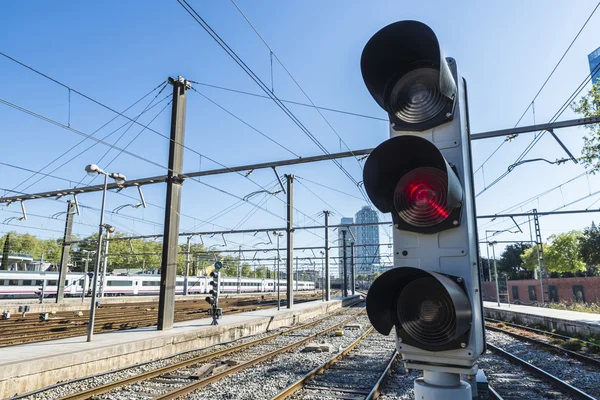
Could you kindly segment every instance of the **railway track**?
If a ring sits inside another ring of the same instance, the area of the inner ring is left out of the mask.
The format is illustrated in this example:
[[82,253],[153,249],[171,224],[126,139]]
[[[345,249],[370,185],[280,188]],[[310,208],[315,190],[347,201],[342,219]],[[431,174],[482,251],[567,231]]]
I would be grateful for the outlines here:
[[398,354],[393,340],[373,332],[373,326],[343,350],[312,370],[297,381],[274,396],[272,400],[294,399],[296,400],[320,398],[326,395],[339,398],[350,398],[358,400],[367,400],[374,399],[379,393],[379,389],[384,379],[388,374]]
[[486,327],[490,328],[499,328],[503,327],[519,331],[529,332],[538,336],[538,338],[553,338],[559,341],[567,342],[575,340],[579,341],[583,345],[590,349],[593,349],[595,352],[600,353],[600,344],[590,342],[585,340],[564,335],[521,325],[489,318],[486,318]]
[[[589,400],[598,400],[596,397],[570,384],[566,381],[550,373],[545,370],[534,365],[514,354],[492,344],[488,343],[488,348],[496,354],[527,370],[545,382],[549,383],[556,388],[568,396],[562,397],[555,393],[551,394],[551,398],[570,398]],[[513,388],[512,393],[507,390],[505,395],[503,390],[499,389],[500,385],[495,385],[494,395],[498,397],[492,397],[501,399],[503,395],[507,398],[514,398],[515,393]],[[532,398],[530,397],[525,397],[522,391],[518,391],[520,398]],[[488,373],[488,379],[492,378]],[[520,379],[525,379],[523,375]]]
[[[0,324],[0,347],[59,339],[82,335],[87,331],[88,318],[84,315],[77,317],[62,317],[52,318],[47,321],[24,321],[24,327],[18,321]],[[157,313],[155,308],[140,307],[134,309],[105,312],[98,315],[95,321],[94,328],[94,333],[104,333],[119,330],[140,328],[156,325],[157,321]],[[247,304],[247,300],[230,299],[223,305],[224,313],[229,314],[252,311],[268,307],[272,307],[277,304],[276,300],[261,302],[254,300],[254,304],[238,306],[237,303]],[[175,321],[179,322],[207,317],[209,308],[202,303],[198,308],[188,306],[175,308]],[[311,298],[297,299],[297,302],[315,301]]]
[[[47,398],[67,400],[84,399],[130,399],[147,398],[162,399],[175,398],[194,391],[233,374],[297,348],[319,337],[335,331],[347,323],[361,317],[365,309],[347,308],[307,323],[273,333],[267,334],[260,338],[219,350],[207,352],[156,368],[84,390],[60,396],[54,394],[45,395],[43,390],[19,398],[37,399]],[[81,379],[81,386],[85,387],[90,384]],[[75,382],[65,383],[72,389]]]

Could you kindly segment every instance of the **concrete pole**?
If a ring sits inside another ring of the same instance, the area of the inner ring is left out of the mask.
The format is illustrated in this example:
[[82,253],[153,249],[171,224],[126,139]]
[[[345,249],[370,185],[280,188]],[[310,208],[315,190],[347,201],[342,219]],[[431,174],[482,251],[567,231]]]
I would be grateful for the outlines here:
[[495,245],[496,244],[492,245],[492,249],[494,261],[494,266],[495,282],[496,290],[497,304],[499,308],[500,306],[499,288],[498,281],[497,262],[495,255]]
[[83,304],[85,298],[85,294],[87,289],[86,281],[88,269],[89,261],[89,252],[86,252],[86,257],[84,265],[84,275],[82,287],[82,294],[81,299]]
[[191,236],[187,237],[186,249],[187,253],[186,254],[185,273],[184,280],[183,295],[187,297],[189,290],[189,279],[188,281],[190,265],[191,259],[190,261],[191,241]]
[[186,104],[186,91],[190,86],[189,82],[179,76],[178,79],[169,78],[169,83],[173,85],[173,96],[167,178],[166,183],[167,187],[166,194],[163,243],[162,252],[158,319],[157,330],[165,330],[173,328],[175,300],[178,248],[181,196],[181,191],[184,178],[182,174],[184,143]]
[[239,295],[240,291],[240,283],[241,285],[240,279],[241,269],[242,251],[242,247],[240,244],[239,249],[239,257],[237,267],[237,292]]
[[106,276],[108,264],[108,257],[109,245],[110,233],[107,229],[106,234],[106,239],[108,239],[104,241],[104,250],[103,255],[102,270],[100,284],[100,298],[104,298],[104,292],[105,288]]
[[71,245],[70,243],[71,239],[73,223],[73,219],[75,212],[75,202],[70,200],[67,203],[67,210],[64,234],[62,248],[61,259],[59,269],[59,278],[57,284],[57,290],[56,303],[62,302],[64,298],[64,292],[66,276],[68,272],[68,263]]
[[488,275],[488,281],[490,281],[492,280],[491,267],[489,251],[488,231],[486,229],[485,235],[486,233],[486,249],[487,257]]
[[347,249],[346,234],[346,230],[342,228],[343,244],[343,288],[342,292],[344,297],[348,297],[347,266]]
[[351,277],[350,281],[351,285],[351,291],[352,295],[355,295],[355,272],[354,253],[354,243],[352,240],[351,245],[351,255],[350,253],[351,261]]

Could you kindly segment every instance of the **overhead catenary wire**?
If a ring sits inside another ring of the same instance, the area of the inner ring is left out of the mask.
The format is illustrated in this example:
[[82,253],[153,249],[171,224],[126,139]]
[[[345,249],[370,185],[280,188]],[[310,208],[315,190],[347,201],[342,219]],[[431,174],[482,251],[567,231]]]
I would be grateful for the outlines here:
[[[549,125],[556,121],[585,87],[589,79],[595,72],[600,70],[600,64],[592,70],[558,110],[547,124]],[[535,136],[534,138],[512,165],[519,163],[528,154],[544,135],[545,130],[542,130],[540,135]],[[509,169],[475,195],[477,197],[499,182],[512,172],[512,170],[509,165]]]
[[[389,123],[389,119],[387,118],[378,117],[354,112],[331,108],[328,107],[316,106],[306,103],[291,100],[281,99],[281,102],[311,108],[315,108],[326,111],[368,119]],[[191,82],[197,85],[203,86],[220,90],[265,99],[271,100],[271,97],[268,96],[250,92],[237,89],[230,88],[218,85],[210,84],[204,82],[192,81]]]
[[[164,84],[164,85],[141,112],[133,119],[136,121],[147,111],[152,108],[152,105],[168,85],[169,84]],[[161,109],[158,112],[145,126],[150,126],[167,108],[172,102],[172,100],[167,102],[165,106]],[[131,145],[147,128],[142,127],[135,137],[128,142],[122,149],[127,150]],[[133,121],[112,144],[117,145],[120,141],[134,125]],[[109,168],[112,163],[123,153],[120,150],[108,163],[103,165],[103,168]],[[109,148],[104,153],[95,164],[100,165],[104,159],[113,150]],[[78,186],[88,177],[86,173],[78,184]],[[88,185],[96,179],[99,176],[97,175],[91,179]],[[158,104],[165,100],[163,99],[156,104]],[[172,97],[170,95],[166,98]]]
[[[223,39],[214,31],[186,0],[176,0],[182,7],[217,43],[246,73],[275,103],[301,130],[310,140],[326,154],[330,154],[328,151],[312,133],[286,106],[275,94],[271,92],[269,88]],[[352,176],[341,164],[338,160],[331,159],[338,167],[352,182],[356,184],[360,192],[363,193],[357,182]]]
[[[16,191],[19,187],[35,177],[37,175],[42,174],[42,172],[51,165],[53,164],[85,142],[88,138],[83,138],[78,142],[46,164],[16,186],[12,189]],[[126,112],[136,105],[142,101],[157,89],[162,83],[147,93],[124,110],[123,109],[123,113]],[[119,115],[117,115],[111,119],[91,133],[92,137],[101,130],[119,117]],[[73,157],[64,163],[50,171],[51,174],[69,162],[73,160]],[[28,189],[40,181],[40,179],[31,184],[22,189],[26,190]],[[116,131],[114,131],[107,135],[104,139],[111,135]],[[96,143],[92,146],[87,148],[84,152],[88,150],[96,144]]]
[[[548,82],[563,60],[590,20],[600,5],[600,1],[594,8],[575,36],[572,40],[567,48],[553,68],[548,76],[523,113],[514,126],[517,127],[527,113],[528,110],[534,105],[535,101],[546,86]],[[491,155],[487,157],[481,165],[475,170],[474,174],[476,174],[489,160],[507,141],[505,140],[493,151]],[[535,115],[535,109],[534,111],[534,117]]]

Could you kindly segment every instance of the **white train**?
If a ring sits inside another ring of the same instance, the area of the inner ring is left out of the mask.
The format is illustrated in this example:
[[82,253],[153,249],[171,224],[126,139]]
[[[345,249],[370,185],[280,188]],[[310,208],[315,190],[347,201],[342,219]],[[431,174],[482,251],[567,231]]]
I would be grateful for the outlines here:
[[[39,296],[40,288],[44,287],[44,297],[55,297],[57,292],[58,272],[0,271],[0,299],[13,298],[30,298]],[[158,295],[160,287],[160,275],[106,275],[104,285],[104,296],[139,295]],[[91,294],[90,277],[82,273],[68,273],[65,282],[64,297],[81,297],[84,290],[86,291],[86,296]],[[239,282],[240,292],[276,292],[276,283],[273,279],[251,278],[241,278]],[[205,294],[212,288],[208,283],[212,278],[192,276],[188,278],[188,294]],[[238,279],[234,277],[222,277],[220,281],[220,293],[238,293]],[[305,281],[294,281],[296,291],[315,290],[315,282]],[[176,293],[183,294],[184,277],[176,276]],[[284,280],[280,281],[280,291],[286,290],[288,283]]]

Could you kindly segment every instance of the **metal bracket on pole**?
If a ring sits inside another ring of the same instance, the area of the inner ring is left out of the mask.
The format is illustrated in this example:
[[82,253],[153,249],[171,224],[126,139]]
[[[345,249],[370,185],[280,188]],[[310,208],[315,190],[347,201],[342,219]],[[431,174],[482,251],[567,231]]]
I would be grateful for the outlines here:
[[144,196],[142,191],[142,187],[139,185],[137,187],[140,198],[143,208],[147,208],[147,204],[146,204]]
[[554,129],[550,128],[549,128],[545,130],[548,131],[562,148],[567,154],[572,161],[577,165],[578,161],[563,143],[557,136],[554,132]]
[[78,195],[74,194],[73,195],[74,202],[76,213],[79,217],[81,214],[79,205],[78,201],[77,196]]
[[281,179],[276,169],[277,168],[273,166],[272,168],[275,175],[279,184],[284,194],[286,194],[286,191]]

